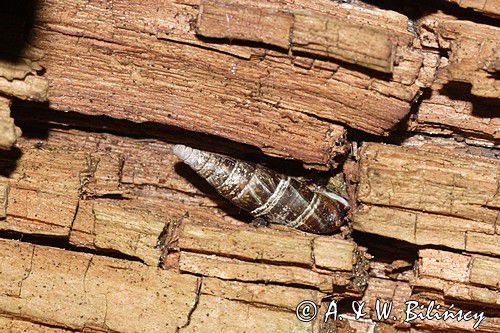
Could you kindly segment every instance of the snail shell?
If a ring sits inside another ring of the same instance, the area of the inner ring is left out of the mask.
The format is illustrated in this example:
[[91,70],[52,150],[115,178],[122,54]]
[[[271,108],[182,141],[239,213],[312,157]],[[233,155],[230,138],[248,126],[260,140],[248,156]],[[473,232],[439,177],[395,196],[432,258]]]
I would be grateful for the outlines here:
[[331,192],[314,192],[295,179],[285,176],[259,165],[242,161],[223,155],[198,150],[182,145],[175,145],[173,149],[175,155],[186,163],[216,189],[223,196],[239,207],[247,211],[256,218],[262,218],[269,222],[286,225],[303,231],[322,234],[337,231],[344,222],[349,206],[345,199]]

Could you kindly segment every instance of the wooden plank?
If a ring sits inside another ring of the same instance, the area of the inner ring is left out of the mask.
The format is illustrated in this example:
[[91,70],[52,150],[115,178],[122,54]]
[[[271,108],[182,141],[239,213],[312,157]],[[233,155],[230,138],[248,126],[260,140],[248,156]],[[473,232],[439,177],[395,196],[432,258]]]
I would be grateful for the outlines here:
[[18,145],[23,152],[20,157],[14,151],[4,154],[0,158],[0,163],[5,170],[9,170],[7,176],[0,176],[0,182],[9,187],[6,209],[6,219],[0,222],[0,229],[31,233],[63,236],[67,236],[78,204],[80,184],[80,172],[85,171],[85,155],[61,151],[57,154],[34,148],[30,143],[22,142]]
[[246,302],[267,307],[272,307],[276,310],[282,310],[295,311],[297,305],[305,299],[313,301],[317,304],[321,303],[321,299],[327,295],[318,291],[309,289],[297,288],[281,286],[275,286],[269,289],[266,285],[260,284],[251,284],[234,281],[228,281],[212,278],[203,278],[203,282],[201,287],[200,294],[219,297],[234,301]]
[[304,265],[312,268],[313,262],[311,250],[311,242],[313,238],[306,235],[290,233],[259,231],[247,228],[242,229],[228,230],[212,226],[206,226],[202,224],[183,223],[179,236],[179,248],[186,251],[197,252],[201,251],[226,257],[230,257],[239,258],[244,260],[283,263]]
[[240,332],[249,330],[258,331],[318,332],[314,327],[314,322],[304,323],[298,321],[295,315],[295,307],[304,299],[312,300],[319,304],[324,294],[314,291],[296,288],[277,286],[270,287],[263,285],[242,283],[208,278],[203,278],[198,305],[192,315],[189,326],[180,330],[180,332],[208,332],[218,330],[222,327],[227,331]]
[[273,266],[262,263],[251,262],[190,252],[181,252],[179,263],[180,272],[185,272],[222,279],[256,283],[260,282],[269,281],[284,285],[298,285],[311,288],[316,288],[321,291],[327,293],[333,292],[333,287],[346,287],[349,283],[347,274],[342,278],[338,278],[334,282],[334,278],[328,275],[315,272],[305,268],[292,266]]
[[[161,258],[163,254],[164,238],[173,237],[168,231],[170,227],[178,226],[187,221],[194,221],[198,222],[211,221],[214,228],[225,229],[233,223],[245,224],[223,215],[220,211],[206,207],[201,207],[195,203],[183,203],[183,198],[172,197],[168,200],[149,198],[143,198],[129,199],[120,201],[104,199],[81,200],[69,238],[70,243],[82,247],[127,255],[138,259],[151,266],[157,266],[161,264]],[[224,243],[219,246],[230,246],[230,243]],[[228,242],[227,238],[224,242]],[[241,246],[245,246],[244,242]]]
[[[91,215],[83,216],[93,210],[93,203],[81,201],[82,198],[90,199],[105,196],[127,197],[132,200],[137,197],[167,197],[171,200],[182,193],[187,193],[181,201],[203,204],[207,206],[216,206],[214,202],[192,183],[176,171],[177,160],[171,152],[171,145],[151,141],[88,133],[77,131],[48,131],[47,139],[23,139],[18,143],[19,154],[15,151],[2,154],[0,161],[2,169],[7,171],[0,177],[4,196],[2,202],[5,218],[0,221],[0,229],[29,233],[68,237],[74,221],[77,227],[72,241],[94,247],[104,241],[94,239],[76,240],[84,235],[100,236],[91,233],[96,225],[104,233],[113,234],[112,221],[123,227],[123,231],[132,226],[132,221],[120,220],[119,211],[128,211],[119,208],[121,204],[99,205]],[[160,215],[162,203],[157,202],[155,213]],[[134,237],[142,237],[147,235],[139,232]],[[144,217],[141,221],[147,226],[148,219]],[[179,216],[187,212],[179,208]],[[114,245],[122,243],[118,236]],[[97,213],[97,221],[93,216]]]
[[354,252],[357,248],[353,242],[324,236],[317,236],[308,234],[265,229],[259,230],[246,227],[231,228],[229,229],[200,224],[184,223],[179,234],[179,249],[195,252],[207,252],[227,257],[238,258],[245,260],[292,264],[309,267],[316,266],[333,271],[352,271],[354,260]]
[[293,23],[293,15],[273,8],[246,7],[235,3],[227,3],[201,2],[196,28],[197,34],[206,37],[245,40],[264,43],[279,46],[288,50],[290,38],[290,33]]
[[396,46],[395,39],[388,31],[359,24],[349,21],[312,13],[279,11],[279,8],[264,8],[233,3],[203,2],[200,8],[197,25],[197,33],[205,37],[211,37],[262,42],[294,51],[318,55],[360,65],[372,69],[388,73],[392,73]]
[[122,204],[112,201],[93,200],[81,202],[69,238],[70,242],[78,246],[102,250],[117,252],[141,259],[148,265],[159,266],[161,251],[158,246],[159,238],[168,220],[164,219],[157,214],[158,209],[152,212],[146,208],[147,206],[140,202]]
[[291,38],[292,50],[302,52],[333,58],[355,64],[386,73],[392,73],[393,69],[396,46],[391,39],[391,35],[386,31],[381,30],[371,27],[354,24],[348,21],[343,21],[329,18],[329,17],[316,15],[295,13],[293,18],[295,18]]
[[[161,328],[162,332],[192,331],[204,332],[217,327],[229,331],[238,331],[269,327],[297,332],[319,332],[314,323],[302,323],[295,318],[295,306],[305,298],[319,304],[325,295],[317,290],[255,283],[251,284],[210,278],[200,278],[146,266],[140,263],[8,240],[0,240],[0,249],[7,255],[0,263],[0,309],[3,315],[0,319],[0,326],[31,329],[43,332],[61,332],[77,330],[112,330],[116,332],[147,332]],[[24,322],[28,319],[38,324]]]
[[[37,47],[47,52],[43,60],[51,86],[50,105],[55,109],[72,110],[92,115],[103,114],[136,122],[152,122],[220,136],[262,148],[266,153],[277,156],[299,159],[312,166],[324,169],[331,156],[341,152],[341,148],[335,152],[332,148],[336,142],[341,144],[345,133],[343,128],[320,120],[299,109],[280,107],[276,110],[276,102],[266,97],[262,89],[285,89],[266,81],[267,65],[254,59],[248,61],[184,44],[162,40],[146,32],[132,20],[121,21],[117,24],[107,15],[100,16],[78,0],[70,3],[54,1],[46,3],[38,13],[40,29],[35,31],[33,42]],[[157,2],[127,2],[113,5],[114,18],[134,10],[155,15]],[[98,30],[73,16],[55,17],[53,8],[69,13],[79,8],[86,8],[99,26]],[[62,68],[77,66],[72,71],[71,85],[59,81]],[[77,51],[80,58],[78,65],[65,56]],[[167,3],[171,10],[169,15],[175,16],[176,6],[172,3]],[[164,18],[154,16],[142,19],[158,22]],[[106,42],[95,43],[99,34],[104,34]],[[133,110],[127,107],[133,104],[140,107],[142,111]],[[311,143],[313,149],[303,150],[305,142]],[[118,52],[107,52],[114,44]],[[128,59],[136,58],[133,67]],[[98,97],[94,92],[107,92]],[[132,67],[135,79],[130,80]],[[93,68],[92,73],[86,73],[85,69]],[[110,96],[115,96],[112,103],[108,103]],[[285,72],[286,76],[291,77],[293,73]],[[88,37],[79,37],[82,33]]]
[[260,331],[260,332],[268,330],[274,332],[312,332],[312,323],[304,323],[297,320],[294,311],[274,311],[263,308],[242,302],[232,302],[221,297],[203,295],[199,297],[198,309],[194,312],[189,325],[178,332],[212,332],[220,330],[222,328],[230,332]]

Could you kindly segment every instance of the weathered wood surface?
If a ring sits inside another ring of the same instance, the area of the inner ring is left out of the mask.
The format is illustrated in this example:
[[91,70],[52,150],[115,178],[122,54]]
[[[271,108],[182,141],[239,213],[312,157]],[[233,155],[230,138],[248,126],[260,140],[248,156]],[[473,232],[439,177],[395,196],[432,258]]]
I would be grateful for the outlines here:
[[[399,267],[400,273],[396,276],[389,274],[383,274],[375,267],[381,264],[374,261],[367,287],[361,300],[365,303],[364,310],[369,317],[362,320],[354,320],[353,310],[345,312],[350,328],[359,328],[363,332],[377,331],[388,332],[477,332],[496,332],[500,324],[500,319],[498,315],[499,299],[498,287],[500,283],[498,271],[500,262],[498,258],[487,257],[479,255],[469,255],[431,249],[420,249],[415,268],[404,265]],[[478,328],[473,328],[474,321],[464,322],[429,320],[418,319],[410,323],[401,322],[405,317],[405,301],[416,300],[427,305],[431,300],[442,308],[433,310],[434,314],[438,309],[442,314],[452,303],[454,312],[462,308],[463,312],[480,310],[485,312],[485,318]],[[381,321],[377,317],[377,301],[382,303],[391,301],[393,305],[393,310],[390,317]],[[399,266],[394,262],[393,266]]]
[[11,148],[21,135],[21,131],[19,127],[15,126],[13,118],[10,117],[11,98],[14,97],[19,99],[42,102],[46,101],[47,97],[48,81],[36,72],[42,68],[37,63],[30,60],[21,58],[18,62],[7,61],[0,59],[0,149],[6,150]]
[[452,300],[464,302],[471,305],[477,304],[493,308],[498,308],[500,304],[498,289],[500,285],[500,259],[490,257],[475,255],[465,255],[439,250],[420,250],[419,257],[416,268],[417,272],[415,277],[411,283],[415,290],[422,292],[422,288],[427,292],[440,293],[442,298],[449,301]]
[[2,268],[0,272],[2,276],[1,301],[2,312],[18,317],[32,318],[40,322],[72,329],[82,329],[86,327],[98,329],[108,329],[116,331],[150,331],[160,327],[173,331],[187,322],[188,314],[195,304],[198,282],[196,277],[182,276],[148,267],[138,263],[96,256],[12,241],[2,240],[1,245],[4,257],[1,263]]
[[[2,312],[17,320],[8,320],[5,325],[24,327],[23,318],[59,328],[100,330],[109,329],[122,332],[150,331],[149,327],[166,327],[160,331],[175,331],[175,327],[184,327],[181,331],[209,331],[221,325],[236,330],[269,327],[270,321],[275,331],[289,330],[310,332],[312,326],[295,321],[294,308],[302,299],[319,300],[335,289],[339,295],[359,295],[362,285],[355,285],[353,272],[356,264],[355,244],[349,241],[280,230],[257,229],[240,225],[236,228],[228,228],[231,222],[220,213],[210,213],[208,199],[191,199],[188,194],[167,206],[168,201],[151,198],[142,186],[147,178],[159,195],[162,184],[172,201],[175,197],[167,185],[148,175],[157,164],[149,158],[155,156],[166,162],[172,155],[167,144],[149,143],[154,150],[149,155],[143,140],[125,139],[107,135],[90,135],[77,131],[61,132],[55,131],[46,139],[22,140],[19,144],[25,158],[12,174],[31,174],[24,182],[11,181],[12,188],[33,186],[32,194],[73,193],[73,204],[67,214],[68,219],[58,226],[52,224],[59,219],[49,214],[56,199],[37,206],[30,202],[30,194],[19,195],[11,192],[7,206],[8,216],[2,223],[4,229],[68,238],[72,244],[104,253],[119,253],[131,256],[128,261],[11,241],[2,241],[2,253],[10,253],[2,261],[0,281],[5,282]],[[179,223],[180,233],[166,235],[170,252],[166,262],[170,269],[192,274],[167,273],[157,269],[161,255],[158,245],[166,224]],[[9,207],[23,198],[34,215],[18,224],[11,223],[12,215],[22,215]],[[186,303],[185,311],[173,311],[174,306],[162,301],[163,275],[171,289],[167,300]],[[143,154],[139,160],[129,161],[125,153],[120,154],[119,146],[130,149],[142,147]],[[139,299],[149,294],[161,298],[145,311]],[[220,263],[228,261],[247,270],[224,270]],[[184,321],[195,299],[199,312],[192,312],[189,326]],[[128,199],[124,202],[99,197],[111,193]],[[122,189],[116,181],[117,167],[110,166],[122,165]],[[162,164],[164,173],[172,172],[175,163],[171,157],[171,162]],[[184,180],[186,192],[201,193]],[[271,290],[259,281],[277,283]],[[37,300],[35,305],[24,301],[24,296]],[[165,316],[160,312],[176,313],[176,319]],[[38,218],[41,227],[33,230],[32,225]],[[12,296],[24,305],[19,308],[13,303]],[[60,172],[54,173],[43,165],[49,165]],[[135,174],[134,165],[145,167]],[[11,290],[17,281],[23,281],[21,286]],[[106,161],[100,153],[111,152]],[[120,295],[115,298],[106,298],[107,293]],[[93,169],[84,162],[95,161]],[[197,279],[203,281],[197,293]],[[53,306],[68,308],[57,312]],[[212,309],[225,309],[215,315]],[[164,156],[158,156],[158,149],[163,149]],[[121,157],[121,164],[109,162],[120,160],[115,154]],[[205,276],[196,279],[192,273]],[[54,294],[49,290],[64,290]],[[206,224],[192,224],[196,220]],[[220,266],[210,265],[215,260]],[[132,262],[133,258],[145,263]],[[124,322],[123,315],[131,318]],[[59,161],[57,168],[52,161]],[[70,222],[76,211],[75,221]],[[204,313],[210,313],[209,321]],[[44,270],[47,266],[55,269]]]
[[446,0],[450,2],[455,3],[461,7],[466,8],[470,8],[474,10],[491,16],[496,17],[500,16],[500,1],[496,0]]
[[[318,332],[313,323],[301,323],[295,319],[294,308],[302,299],[309,299],[319,302],[324,295],[317,290],[278,286],[270,288],[264,284],[252,284],[202,277],[161,270],[139,263],[8,240],[1,240],[0,245],[5,256],[1,263],[0,308],[5,317],[1,317],[0,322],[7,327],[39,329],[46,327],[46,332],[63,332],[67,330],[138,332],[148,332],[152,331],[173,332],[179,331],[208,332],[221,327],[234,331],[253,329],[267,329],[271,331]],[[37,321],[37,325],[22,320]]]
[[[481,331],[490,332],[496,331],[500,322],[498,315],[499,302],[500,270],[500,260],[496,258],[474,255],[465,255],[439,250],[427,249],[419,251],[419,259],[417,263],[415,277],[409,282],[413,288],[413,298],[424,301],[435,300],[439,303],[446,304],[458,304],[458,308],[481,306],[487,317]],[[425,320],[419,326],[438,329],[476,331],[471,326],[471,322],[444,322]]]
[[500,255],[499,214],[499,186],[500,164],[498,159],[474,156],[443,149],[437,151],[413,147],[366,143],[360,152],[359,173],[356,177],[359,182],[357,198],[361,203],[354,215],[354,229],[399,239],[415,244],[424,245],[435,244],[457,249],[496,255]]
[[354,23],[350,20],[300,11],[281,11],[277,8],[270,8],[254,6],[246,6],[238,3],[216,2],[202,2],[198,17],[196,33],[205,37],[244,40],[255,42],[261,42],[297,52],[303,52],[349,62],[383,72],[392,73],[397,44],[399,39],[401,44],[408,44],[412,37],[410,33],[404,33],[399,36],[390,34],[387,30]]
[[10,316],[2,314],[0,317],[0,328],[2,331],[9,332],[17,333],[26,332],[54,333],[63,333],[72,332],[74,331],[65,329],[53,327],[53,326],[36,323],[34,323],[28,320],[24,320]]
[[[2,228],[26,233],[49,234],[63,237],[68,235],[74,218],[78,226],[80,222],[77,209],[81,200],[82,209],[78,211],[82,216],[91,208],[95,211],[104,211],[98,207],[106,207],[106,202],[110,202],[110,211],[118,212],[121,204],[112,200],[104,200],[96,202],[95,207],[93,200],[108,195],[119,196],[130,199],[131,203],[125,202],[124,206],[134,207],[134,200],[143,205],[150,201],[150,207],[155,205],[155,198],[166,198],[185,195],[177,200],[186,204],[191,201],[208,207],[217,205],[207,195],[202,196],[203,192],[175,171],[177,160],[171,152],[171,145],[152,140],[133,139],[108,135],[93,134],[74,130],[68,132],[55,130],[49,132],[47,140],[35,138],[21,140],[17,146],[18,150],[3,154],[0,158],[3,168],[8,174],[1,177],[1,183],[10,190],[8,199],[2,208],[6,210],[7,219],[0,222]],[[186,212],[179,207],[179,214],[171,216],[177,218]],[[157,207],[164,204],[156,201]],[[143,197],[142,202],[136,196]]]
[[358,294],[364,286],[366,277],[361,269],[359,276],[353,275],[356,265],[363,265],[364,256],[353,242],[328,237],[305,235],[279,231],[273,232],[266,230],[254,230],[243,227],[235,229],[206,226],[198,224],[185,224],[180,227],[177,241],[180,252],[179,267],[181,271],[200,275],[217,277],[223,279],[252,282],[265,281],[281,284],[299,285],[311,288],[316,288],[328,294],[337,294],[342,297]]
[[[401,13],[357,2],[309,1],[122,1],[44,0],[37,6],[28,44],[16,61],[0,59],[0,147],[9,149],[19,134],[11,117],[25,134],[11,150],[0,153],[0,330],[10,332],[152,332],[266,331],[279,332],[473,332],[499,332],[499,227],[498,96],[498,27],[486,15],[497,16],[497,1],[455,1],[457,6],[439,5],[443,12],[426,7],[413,22],[398,5],[388,5]],[[350,235],[316,236],[281,227],[256,228],[247,224],[248,218],[221,198],[171,154],[171,143],[193,144],[211,150],[243,154],[259,148],[265,154],[298,161],[317,170],[340,165],[351,143],[362,148],[344,168],[351,183],[354,234]],[[414,299],[474,311],[485,311],[487,318],[476,331],[471,324],[430,320],[401,324],[405,300]],[[320,320],[301,324],[293,314],[301,300],[314,300],[323,315],[331,298],[341,300],[341,311],[347,320],[335,323],[336,329],[328,331]],[[377,320],[375,300],[393,300],[397,319]],[[357,321],[348,306],[352,300],[366,302],[367,318]],[[371,143],[364,140],[393,142],[389,144]]]
[[[235,330],[271,327],[272,331],[311,332],[312,324],[293,320],[295,301],[306,297],[318,300],[316,292],[293,288],[277,288],[269,292],[263,287],[203,278],[161,270],[138,263],[6,240],[0,240],[0,247],[5,254],[1,263],[0,310],[6,315],[35,321],[46,325],[64,328],[72,330],[135,332],[149,332],[153,331],[174,332],[183,331],[208,332],[217,327],[224,326]],[[23,325],[11,322],[4,325]]]
[[[409,113],[411,101],[417,96],[419,88],[431,84],[437,62],[427,60],[422,52],[406,47],[397,50],[397,62],[390,78],[381,78],[328,60],[323,60],[250,46],[228,45],[201,40],[196,37],[196,28],[189,24],[198,17],[199,3],[183,4],[165,1],[157,12],[157,2],[115,2],[109,10],[85,6],[83,2],[75,0],[70,2],[46,1],[37,14],[31,44],[45,52],[42,62],[52,90],[49,99],[51,107],[62,110],[72,110],[88,114],[101,114],[141,122],[153,122],[221,136],[253,145],[272,155],[299,159],[312,166],[321,167],[342,151],[341,147],[331,150],[335,143],[342,145],[343,128],[322,119],[331,119],[371,133],[387,134]],[[407,18],[394,12],[346,8],[333,3],[306,2],[294,5],[285,2],[275,9],[312,9],[311,15],[328,15],[331,19],[358,25],[360,34],[368,34],[374,29],[390,34],[391,43],[409,43],[416,37],[407,31]],[[78,62],[74,61],[70,54],[79,54]],[[430,53],[429,59],[437,58]],[[311,149],[303,150],[305,144]]]
[[500,98],[500,88],[498,78],[498,60],[500,49],[500,29],[495,26],[475,23],[471,21],[461,20],[438,13],[422,17],[417,24],[420,40],[423,46],[447,50],[449,55],[438,72],[438,78],[437,82],[443,84],[451,81],[471,84],[471,93],[477,96],[495,99]]
[[500,121],[495,113],[495,109],[485,105],[475,104],[470,101],[454,99],[435,90],[432,94],[423,99],[415,119],[412,121],[410,126],[412,130],[419,132],[441,135],[447,135],[464,136],[467,143],[489,147],[498,146],[500,139]]

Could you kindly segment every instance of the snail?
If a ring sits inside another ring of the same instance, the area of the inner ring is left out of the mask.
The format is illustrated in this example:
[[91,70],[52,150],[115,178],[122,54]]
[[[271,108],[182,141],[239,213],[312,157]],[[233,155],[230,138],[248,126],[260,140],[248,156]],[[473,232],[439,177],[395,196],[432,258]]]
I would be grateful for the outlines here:
[[182,145],[174,145],[173,150],[174,154],[206,180],[210,184],[224,197],[259,220],[280,224],[308,232],[320,234],[331,233],[339,229],[345,222],[349,206],[347,200],[337,194],[326,191],[312,191],[307,186],[295,179],[281,174],[262,166],[215,153],[203,151]]

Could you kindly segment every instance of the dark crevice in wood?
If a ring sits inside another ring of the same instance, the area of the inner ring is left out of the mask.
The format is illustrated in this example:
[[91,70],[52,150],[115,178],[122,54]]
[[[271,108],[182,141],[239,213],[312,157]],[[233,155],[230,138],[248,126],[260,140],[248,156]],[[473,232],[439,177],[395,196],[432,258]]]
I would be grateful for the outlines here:
[[39,5],[39,0],[19,0],[15,1],[0,1],[0,44],[2,48],[0,51],[0,59],[15,62],[22,56],[27,46],[26,43],[27,37],[30,33],[33,23],[33,19]]
[[464,8],[455,3],[442,0],[425,0],[421,1],[401,0],[361,0],[364,2],[375,6],[379,8],[398,12],[408,17],[413,20],[417,20],[423,16],[429,14],[434,13],[440,10],[447,14],[455,16],[459,19],[472,21],[476,23],[494,26],[499,26],[500,24],[498,19],[488,16],[484,13],[475,10],[471,8]]
[[49,129],[77,129],[99,133],[107,133],[139,139],[154,139],[172,144],[184,144],[199,149],[223,154],[244,160],[265,165],[279,172],[293,176],[302,176],[318,172],[305,169],[300,161],[292,160],[264,155],[259,148],[211,135],[195,132],[173,126],[166,125],[154,122],[148,122],[136,123],[130,120],[113,118],[109,116],[97,115],[86,115],[71,111],[67,112],[51,109],[42,104],[15,100],[12,106],[12,116],[15,120],[16,124],[22,128],[29,128],[25,135],[26,137],[46,139]]
[[44,246],[66,250],[76,252],[109,257],[117,259],[138,262],[145,264],[140,258],[124,254],[120,252],[111,250],[100,250],[102,249],[95,250],[88,248],[76,246],[70,243],[67,237],[44,235],[28,234],[12,231],[0,230],[0,239],[14,240],[40,246]]

